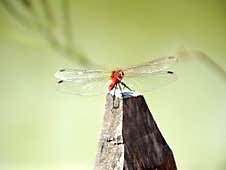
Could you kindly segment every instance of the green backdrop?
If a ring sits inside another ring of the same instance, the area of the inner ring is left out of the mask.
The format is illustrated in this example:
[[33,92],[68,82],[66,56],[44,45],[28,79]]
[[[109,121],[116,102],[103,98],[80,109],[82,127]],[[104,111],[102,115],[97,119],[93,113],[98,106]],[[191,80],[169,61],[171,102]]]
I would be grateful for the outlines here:
[[[0,136],[0,169],[5,170],[61,170],[66,169],[87,170],[93,167],[103,116],[105,104],[105,94],[98,96],[80,96],[59,92],[56,88],[57,84],[53,74],[60,68],[81,68],[79,61],[85,57],[97,68],[125,66],[142,63],[163,56],[176,55],[180,62],[171,69],[176,72],[177,80],[150,92],[144,94],[146,100],[161,131],[174,153],[178,169],[183,170],[221,170],[226,169],[226,135],[225,131],[226,111],[226,2],[222,0],[178,0],[164,1],[144,0],[138,1],[130,0],[81,0],[69,1],[66,5],[59,0],[50,1],[42,6],[43,1],[2,1],[0,8]],[[152,82],[148,80],[142,85],[151,86]],[[47,16],[43,9],[47,5]]]

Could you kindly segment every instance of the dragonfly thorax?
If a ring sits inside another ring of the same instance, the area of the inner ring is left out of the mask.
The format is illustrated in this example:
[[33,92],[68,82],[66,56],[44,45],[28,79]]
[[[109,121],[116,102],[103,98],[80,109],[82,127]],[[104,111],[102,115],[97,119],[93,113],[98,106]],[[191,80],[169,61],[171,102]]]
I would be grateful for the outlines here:
[[124,72],[121,70],[114,70],[111,72],[110,79],[112,82],[109,86],[109,88],[108,86],[109,90],[112,90],[115,86],[116,84],[120,82],[123,78],[124,76]]

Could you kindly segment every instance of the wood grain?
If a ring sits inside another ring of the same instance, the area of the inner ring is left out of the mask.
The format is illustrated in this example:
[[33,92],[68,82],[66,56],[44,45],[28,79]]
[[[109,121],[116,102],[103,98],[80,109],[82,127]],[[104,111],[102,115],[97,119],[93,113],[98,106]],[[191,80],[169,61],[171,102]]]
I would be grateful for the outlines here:
[[94,169],[97,170],[176,170],[176,164],[171,150],[162,135],[142,95],[123,95],[127,97],[117,97],[114,99],[111,94],[107,94],[106,101],[106,105],[103,126],[101,133]]

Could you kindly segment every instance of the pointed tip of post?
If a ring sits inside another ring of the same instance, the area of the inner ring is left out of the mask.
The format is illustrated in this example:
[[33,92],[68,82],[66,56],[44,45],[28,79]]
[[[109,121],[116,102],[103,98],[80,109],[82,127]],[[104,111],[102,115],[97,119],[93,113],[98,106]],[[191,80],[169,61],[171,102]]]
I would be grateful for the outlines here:
[[115,96],[122,99],[127,98],[134,97],[143,96],[143,94],[142,93],[138,93],[133,91],[127,91],[125,90],[121,91],[118,89],[116,89],[114,93],[114,90],[109,91],[107,94],[109,94],[113,96]]
[[[100,170],[113,169],[127,169],[133,170],[137,169],[142,170],[177,170],[176,163],[173,156],[173,153],[166,141],[162,135],[149,109],[142,94],[129,91],[123,91],[118,90],[114,91],[108,92],[106,101],[103,127],[101,132],[94,170]],[[116,98],[112,97],[115,96]]]

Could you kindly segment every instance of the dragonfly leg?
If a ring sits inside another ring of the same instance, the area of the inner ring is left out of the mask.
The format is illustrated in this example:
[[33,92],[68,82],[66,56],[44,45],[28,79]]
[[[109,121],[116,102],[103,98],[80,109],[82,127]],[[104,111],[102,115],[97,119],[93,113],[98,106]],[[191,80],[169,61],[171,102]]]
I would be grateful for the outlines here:
[[114,88],[113,99],[115,98],[116,88],[117,90],[117,83]]
[[122,84],[124,88],[126,88],[131,91],[135,91],[133,90],[127,86],[124,82],[121,81],[120,83]]
[[122,89],[120,83],[118,83],[119,88],[122,95],[123,95]]
[[124,97],[124,94],[121,87],[121,84],[120,83],[118,84],[122,97]]

